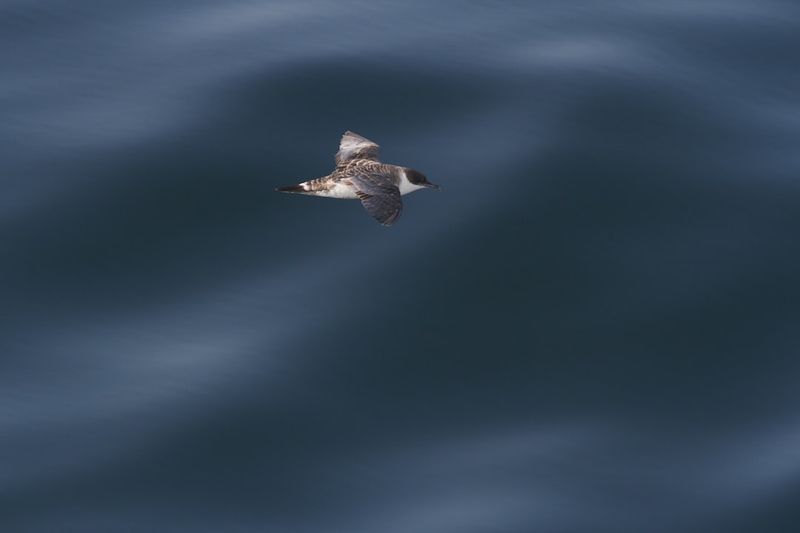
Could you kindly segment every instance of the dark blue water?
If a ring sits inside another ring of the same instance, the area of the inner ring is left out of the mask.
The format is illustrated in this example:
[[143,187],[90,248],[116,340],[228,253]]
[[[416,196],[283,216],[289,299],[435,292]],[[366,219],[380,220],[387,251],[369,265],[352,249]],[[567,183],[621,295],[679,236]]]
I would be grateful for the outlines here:
[[[6,0],[0,3],[0,528],[4,532],[389,532],[795,532],[800,511],[800,8],[788,1],[332,2],[315,1],[83,2]],[[384,160],[418,168],[445,189],[406,196],[404,215],[393,228],[379,227],[357,203],[276,194],[273,187],[328,173],[341,133],[349,128],[381,143]]]

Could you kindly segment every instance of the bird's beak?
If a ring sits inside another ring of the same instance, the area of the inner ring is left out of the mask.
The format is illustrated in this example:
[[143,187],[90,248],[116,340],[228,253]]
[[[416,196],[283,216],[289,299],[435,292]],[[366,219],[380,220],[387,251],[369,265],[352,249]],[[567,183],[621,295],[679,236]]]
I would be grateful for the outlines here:
[[441,187],[438,185],[429,182],[424,185],[428,188],[430,188],[436,190],[441,190]]

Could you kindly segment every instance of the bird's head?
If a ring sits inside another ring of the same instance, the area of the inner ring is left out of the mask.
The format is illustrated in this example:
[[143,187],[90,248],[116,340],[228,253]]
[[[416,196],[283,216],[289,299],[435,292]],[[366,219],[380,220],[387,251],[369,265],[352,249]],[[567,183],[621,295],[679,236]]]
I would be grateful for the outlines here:
[[430,182],[425,175],[418,171],[413,169],[406,169],[405,172],[406,177],[410,183],[419,187],[424,187],[439,190],[440,188],[439,186]]

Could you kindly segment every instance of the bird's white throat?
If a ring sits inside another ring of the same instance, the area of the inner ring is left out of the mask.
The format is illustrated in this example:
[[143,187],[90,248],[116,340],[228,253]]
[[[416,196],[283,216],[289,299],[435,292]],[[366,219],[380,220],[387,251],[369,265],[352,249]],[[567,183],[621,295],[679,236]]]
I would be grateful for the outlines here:
[[408,179],[405,171],[402,171],[398,186],[401,196],[415,191],[425,187],[418,185],[411,183]]

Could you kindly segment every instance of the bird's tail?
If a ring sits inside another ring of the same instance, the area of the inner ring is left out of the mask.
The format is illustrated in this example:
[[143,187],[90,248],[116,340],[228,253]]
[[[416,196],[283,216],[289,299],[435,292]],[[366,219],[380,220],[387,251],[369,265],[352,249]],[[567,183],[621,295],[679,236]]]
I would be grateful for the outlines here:
[[297,184],[293,185],[285,186],[274,189],[279,192],[296,193],[300,193],[307,192],[308,189],[302,184]]

